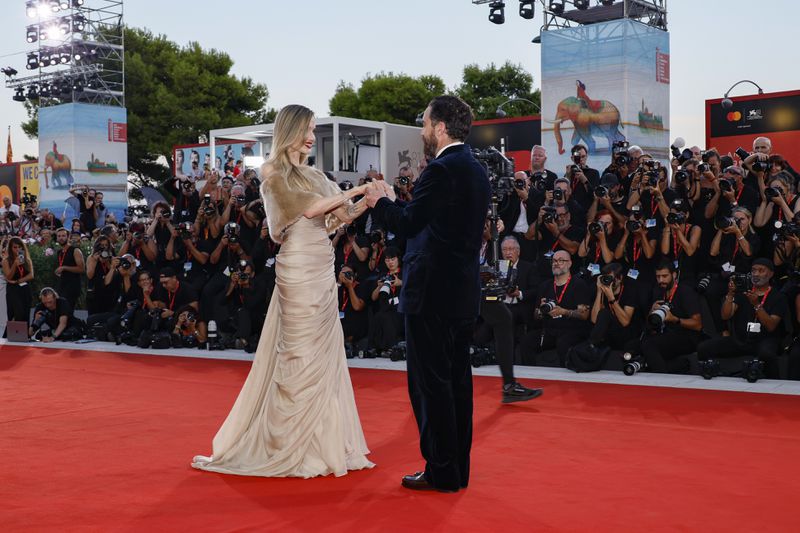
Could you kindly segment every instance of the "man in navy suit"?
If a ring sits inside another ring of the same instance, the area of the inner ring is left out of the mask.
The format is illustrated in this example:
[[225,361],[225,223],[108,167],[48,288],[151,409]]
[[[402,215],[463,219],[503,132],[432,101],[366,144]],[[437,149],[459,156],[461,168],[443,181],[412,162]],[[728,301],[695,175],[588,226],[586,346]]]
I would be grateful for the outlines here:
[[466,103],[454,96],[441,96],[432,100],[424,113],[422,134],[425,152],[430,162],[415,183],[413,200],[406,204],[396,201],[391,187],[375,181],[367,192],[367,202],[373,214],[390,231],[407,239],[399,311],[405,315],[409,395],[420,432],[421,452],[426,461],[425,471],[403,477],[402,485],[409,489],[453,492],[468,486],[472,432],[472,378],[468,351],[480,305],[479,257],[485,220],[490,198],[490,186],[485,168],[473,157],[470,147],[464,144],[471,127],[472,111]]

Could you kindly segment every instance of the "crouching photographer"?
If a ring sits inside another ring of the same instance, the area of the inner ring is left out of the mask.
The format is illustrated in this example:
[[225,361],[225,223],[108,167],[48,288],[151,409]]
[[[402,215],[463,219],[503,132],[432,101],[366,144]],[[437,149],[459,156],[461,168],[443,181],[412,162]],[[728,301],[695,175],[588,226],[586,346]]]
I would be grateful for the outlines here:
[[339,316],[346,343],[351,345],[358,342],[368,335],[368,315],[366,309],[366,302],[370,296],[366,288],[367,284],[360,282],[357,271],[351,266],[346,264],[341,267],[338,278],[339,286],[338,296]]
[[632,287],[627,290],[624,283],[623,268],[620,263],[610,263],[602,268],[601,273],[597,280],[597,291],[590,315],[591,321],[594,325],[589,337],[591,344],[597,347],[607,347],[613,349],[624,350],[627,344],[639,337],[641,332],[641,322],[638,312],[637,292]]
[[687,284],[679,284],[678,273],[673,261],[665,258],[657,267],[655,272],[657,285],[653,291],[653,303],[646,318],[646,329],[641,341],[632,341],[627,347],[626,359],[638,360],[639,365],[633,373],[646,365],[653,372],[673,372],[684,373],[688,371],[688,360],[684,357],[694,352],[701,336],[702,324],[699,299],[694,289]]
[[[697,348],[699,361],[708,361],[713,359],[752,356],[762,363],[757,363],[758,369],[763,364],[765,377],[778,379],[779,375],[777,360],[785,331],[783,318],[790,316],[787,300],[783,293],[769,285],[774,273],[774,267],[771,261],[765,258],[759,258],[754,261],[749,274],[741,273],[732,275],[729,280],[727,294],[723,300],[721,312],[722,319],[730,322],[731,335],[704,341]],[[707,374],[704,370],[704,376],[713,377],[713,373]]]
[[83,323],[73,315],[73,311],[67,300],[59,296],[55,290],[49,287],[45,287],[39,293],[40,302],[34,309],[34,318],[29,330],[29,335],[32,339],[47,343],[55,341],[72,341],[80,339],[83,333]]
[[403,319],[398,310],[399,300],[402,284],[399,249],[389,245],[383,253],[386,274],[379,278],[371,295],[371,300],[376,304],[376,311],[371,320],[369,330],[369,348],[380,353],[388,350],[400,341],[403,335]]
[[87,327],[92,330],[92,336],[96,339],[102,341],[110,340],[114,341],[122,333],[120,325],[121,317],[127,310],[127,303],[134,300],[141,302],[141,291],[136,285],[134,278],[136,274],[135,257],[129,253],[121,257],[114,257],[111,261],[111,269],[109,273],[113,278],[118,294],[107,294],[105,298],[113,300],[106,303],[109,307],[107,311],[101,311],[89,315],[87,319]]
[[154,290],[150,284],[143,288],[145,307],[149,321],[139,336],[137,345],[141,348],[167,348],[171,346],[171,333],[177,318],[176,311],[188,305],[197,310],[199,306],[197,294],[192,287],[179,281],[175,270],[171,267],[165,267],[161,269],[159,277],[160,287]]
[[172,333],[172,347],[177,348],[196,348],[203,344],[206,340],[204,332],[200,331],[198,328],[197,314],[195,309],[187,304],[176,312],[177,316]]
[[227,287],[222,299],[217,302],[215,317],[219,328],[229,340],[225,346],[239,349],[243,349],[249,353],[254,353],[258,341],[257,334],[260,330],[267,311],[266,290],[264,284],[256,282],[254,266],[250,260],[241,260],[232,273]]

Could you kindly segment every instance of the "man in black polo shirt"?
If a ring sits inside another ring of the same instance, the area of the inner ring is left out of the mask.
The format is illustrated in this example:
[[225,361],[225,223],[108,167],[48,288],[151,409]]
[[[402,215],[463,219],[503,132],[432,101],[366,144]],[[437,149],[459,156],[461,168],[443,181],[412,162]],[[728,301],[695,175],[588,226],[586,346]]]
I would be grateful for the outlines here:
[[189,284],[180,282],[175,271],[172,267],[165,267],[160,270],[159,282],[161,283],[152,296],[153,303],[158,302],[162,308],[161,315],[163,330],[168,331],[172,330],[175,311],[187,305],[191,305],[195,310],[199,310],[198,296],[197,293]]
[[554,348],[557,350],[561,366],[565,366],[567,352],[571,346],[578,344],[588,338],[591,325],[589,319],[591,304],[591,290],[582,279],[572,276],[570,272],[572,261],[569,253],[563,249],[555,252],[552,258],[552,278],[542,283],[539,289],[537,300],[539,304],[536,314],[542,318],[543,330],[530,332],[523,339],[520,346],[520,352],[525,360],[531,360],[534,353]]
[[790,317],[787,300],[782,292],[772,287],[770,282],[774,274],[774,267],[770,259],[760,258],[753,261],[750,274],[753,288],[744,292],[738,291],[733,279],[729,281],[727,294],[723,300],[721,314],[723,320],[730,320],[733,325],[731,335],[704,341],[697,347],[698,357],[701,360],[747,356],[753,356],[765,362],[765,375],[770,378],[779,378],[777,359],[785,331],[783,317]]
[[680,284],[674,262],[666,258],[658,264],[655,273],[657,284],[653,291],[653,302],[647,317],[647,331],[641,343],[634,341],[628,345],[628,352],[643,355],[648,368],[654,372],[666,372],[672,370],[684,372],[688,369],[685,359],[678,363],[672,363],[678,358],[694,352],[700,339],[702,324],[699,299],[694,289],[687,284]]
[[568,255],[577,253],[580,242],[585,238],[586,227],[572,224],[570,211],[566,205],[555,205],[549,212],[543,207],[540,211],[537,223],[536,236],[539,241],[539,255],[537,261],[536,274],[539,278],[539,282],[551,276],[551,261],[557,251],[561,250],[566,251]]
[[56,233],[56,240],[61,249],[56,255],[57,265],[54,272],[58,279],[56,288],[61,296],[67,299],[73,310],[81,292],[81,282],[85,268],[85,264],[83,254],[79,247],[73,246],[69,243],[69,231],[65,228],[59,228]]
[[34,308],[34,319],[29,329],[29,337],[37,338],[46,343],[56,340],[65,341],[72,341],[81,337],[81,321],[74,317],[72,308],[67,300],[59,296],[57,292],[48,286],[40,290],[40,303]]
[[593,199],[593,191],[599,185],[600,177],[598,170],[592,168],[587,165],[588,153],[587,149],[583,144],[578,144],[572,147],[572,164],[567,165],[565,175],[571,182],[572,197],[582,206],[584,211],[588,210],[592,203]]

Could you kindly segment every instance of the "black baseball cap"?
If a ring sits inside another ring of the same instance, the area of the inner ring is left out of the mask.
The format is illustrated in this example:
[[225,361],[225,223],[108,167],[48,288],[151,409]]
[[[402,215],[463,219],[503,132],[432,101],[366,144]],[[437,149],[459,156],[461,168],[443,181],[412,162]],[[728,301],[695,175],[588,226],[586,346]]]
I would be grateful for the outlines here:
[[763,266],[767,268],[771,271],[774,272],[774,265],[770,259],[766,258],[758,258],[752,262],[752,266],[754,266],[758,265]]
[[159,275],[161,277],[176,277],[177,275],[173,267],[165,267],[161,269],[160,268]]

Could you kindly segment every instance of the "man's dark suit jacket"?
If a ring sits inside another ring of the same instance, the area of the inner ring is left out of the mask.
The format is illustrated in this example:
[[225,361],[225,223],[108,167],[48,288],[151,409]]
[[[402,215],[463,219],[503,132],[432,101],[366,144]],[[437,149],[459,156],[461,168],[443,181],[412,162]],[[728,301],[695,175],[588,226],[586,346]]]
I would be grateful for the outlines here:
[[403,282],[398,311],[407,314],[433,313],[448,318],[478,317],[480,304],[479,257],[483,229],[490,198],[490,186],[485,168],[474,158],[469,145],[456,145],[448,148],[427,165],[415,184],[413,200],[406,204],[381,198],[372,210],[390,231],[408,239],[402,268]]

